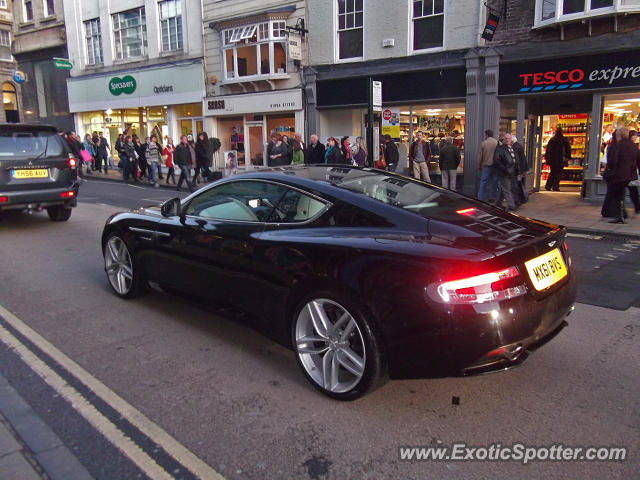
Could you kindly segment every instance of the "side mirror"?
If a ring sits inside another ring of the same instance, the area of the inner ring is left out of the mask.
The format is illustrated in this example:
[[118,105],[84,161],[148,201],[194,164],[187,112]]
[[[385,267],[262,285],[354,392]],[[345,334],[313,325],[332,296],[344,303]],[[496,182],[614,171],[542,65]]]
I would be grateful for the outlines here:
[[179,215],[180,208],[181,202],[180,198],[176,197],[168,200],[162,203],[161,208],[161,213],[163,217],[173,217]]

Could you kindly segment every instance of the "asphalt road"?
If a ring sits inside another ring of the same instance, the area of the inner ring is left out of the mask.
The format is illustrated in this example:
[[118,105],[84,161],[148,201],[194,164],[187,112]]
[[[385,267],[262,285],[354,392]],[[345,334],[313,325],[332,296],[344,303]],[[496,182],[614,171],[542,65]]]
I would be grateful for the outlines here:
[[[580,299],[566,329],[519,368],[497,374],[468,378],[393,381],[359,401],[344,404],[320,396],[304,379],[291,353],[235,321],[215,316],[202,307],[171,295],[154,292],[134,301],[119,300],[110,292],[102,266],[99,238],[106,217],[118,209],[152,203],[175,195],[165,189],[138,188],[92,181],[82,185],[79,204],[68,223],[55,224],[43,214],[11,216],[0,221],[2,277],[1,304],[225,477],[232,479],[300,478],[372,479],[389,478],[636,478],[640,467],[640,385],[637,372],[640,361],[640,310],[627,305],[638,304],[638,250],[628,241],[571,237],[568,242],[580,278]],[[144,478],[145,474],[101,437],[95,428],[78,418],[71,407],[41,382],[12,351],[0,342],[0,371],[45,419],[96,478]],[[447,445],[460,441],[473,446],[508,445],[519,442],[532,446],[628,446],[629,458],[623,462],[537,462],[526,466],[516,462],[399,461],[399,446]],[[123,429],[141,443],[145,442],[125,425]],[[620,310],[590,305],[605,303]],[[107,413],[110,406],[97,405]]]

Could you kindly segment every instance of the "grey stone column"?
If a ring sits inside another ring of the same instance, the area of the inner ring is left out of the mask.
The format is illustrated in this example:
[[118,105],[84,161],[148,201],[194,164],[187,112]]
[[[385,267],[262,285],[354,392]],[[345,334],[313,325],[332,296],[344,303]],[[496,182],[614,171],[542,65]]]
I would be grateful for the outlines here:
[[525,125],[527,112],[526,111],[526,100],[522,97],[517,99],[517,112],[516,117],[517,121],[516,130],[516,136],[520,144],[524,146],[526,144],[525,139]]
[[500,57],[500,53],[493,48],[488,48],[482,52],[485,58],[484,81],[485,88],[484,95],[484,119],[485,125],[484,129],[491,128],[497,134],[499,128],[500,114],[500,102],[498,98],[499,65]]
[[465,57],[466,63],[466,86],[467,90],[465,112],[465,131],[464,172],[463,193],[472,196],[476,196],[479,178],[478,159],[478,152],[479,146],[484,137],[483,132],[483,90],[481,57],[478,54],[478,49],[471,49]]
[[310,135],[318,133],[319,123],[319,113],[317,109],[316,84],[316,73],[312,68],[308,67],[304,69],[304,91],[303,89],[304,99],[305,118],[306,128],[303,137],[305,142],[309,142]]

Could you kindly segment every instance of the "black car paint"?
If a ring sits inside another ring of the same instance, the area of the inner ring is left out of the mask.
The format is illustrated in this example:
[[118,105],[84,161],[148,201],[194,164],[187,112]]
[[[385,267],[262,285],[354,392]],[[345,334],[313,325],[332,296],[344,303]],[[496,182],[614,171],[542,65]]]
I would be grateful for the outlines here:
[[[468,367],[484,363],[487,352],[506,345],[536,346],[558,332],[575,299],[576,281],[572,268],[563,280],[543,292],[536,292],[524,269],[524,262],[559,247],[569,268],[569,257],[563,245],[565,228],[507,213],[475,199],[443,190],[462,205],[476,208],[479,214],[472,218],[456,213],[455,209],[440,218],[425,218],[367,197],[339,189],[330,184],[296,176],[306,170],[332,167],[305,167],[281,172],[250,173],[235,177],[231,180],[273,181],[309,192],[327,200],[329,209],[309,224],[270,224],[225,222],[181,216],[165,218],[156,207],[112,215],[105,227],[102,245],[110,232],[117,231],[125,237],[146,277],[172,288],[198,294],[204,298],[243,309],[255,320],[254,326],[276,341],[291,348],[291,323],[294,310],[303,296],[313,290],[328,290],[338,293],[347,292],[360,298],[382,337],[391,378],[455,375],[463,374]],[[492,305],[446,305],[432,300],[426,293],[426,287],[436,282],[460,277],[460,272],[492,271],[516,265],[527,282],[528,291],[526,295]],[[361,215],[370,226],[332,225],[330,220],[343,214],[350,210],[349,220]],[[490,309],[498,307],[501,315],[498,322],[491,318]],[[153,232],[147,235],[131,231],[130,227]],[[184,200],[186,206],[193,195]]]

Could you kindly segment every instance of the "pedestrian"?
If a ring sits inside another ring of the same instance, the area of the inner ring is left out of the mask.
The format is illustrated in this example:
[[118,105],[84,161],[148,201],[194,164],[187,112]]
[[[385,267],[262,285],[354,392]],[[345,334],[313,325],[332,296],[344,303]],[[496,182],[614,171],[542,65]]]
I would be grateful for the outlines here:
[[364,137],[358,136],[356,140],[355,150],[353,156],[354,161],[357,166],[364,167],[366,163],[368,155],[366,148],[366,143],[363,138]]
[[419,130],[416,134],[416,138],[411,146],[409,155],[410,159],[413,163],[413,177],[419,180],[421,179],[424,181],[431,182],[428,167],[428,162],[431,156],[431,150],[428,143],[423,138],[423,133]]
[[439,161],[439,166],[441,173],[441,183],[443,187],[456,191],[456,185],[457,169],[461,161],[461,154],[459,148],[453,144],[453,138],[447,136],[444,147],[440,150]]
[[[629,192],[630,197],[634,206],[635,213],[640,213],[640,195],[639,193],[640,181],[636,179],[630,182],[628,186]],[[629,140],[638,148],[637,137],[637,131],[633,130],[630,130],[629,135]],[[640,161],[637,166],[638,171],[640,172]]]
[[518,205],[525,204],[528,200],[528,194],[526,188],[526,174],[529,169],[528,163],[525,155],[523,146],[518,141],[515,135],[512,134],[513,148],[516,154],[517,169],[518,173],[512,186],[512,193],[514,197],[514,202]]
[[607,159],[607,165],[603,176],[609,185],[608,192],[610,194],[613,205],[617,207],[617,215],[615,219],[610,221],[610,223],[625,223],[626,212],[624,206],[624,201],[625,191],[630,181],[638,180],[638,167],[640,164],[640,151],[636,145],[629,139],[629,129],[626,127],[622,127],[615,131],[616,142],[610,144]]
[[276,145],[277,141],[277,132],[276,134],[275,132],[271,134],[269,143],[267,145],[267,164],[269,164],[269,160],[271,156],[271,152],[272,148]]
[[282,157],[281,158],[281,165],[287,165],[291,164],[293,155],[293,148],[289,138],[287,135],[282,135],[282,143],[285,147],[286,151],[284,156]]
[[495,151],[498,146],[498,142],[494,137],[494,131],[488,128],[485,132],[485,140],[481,143],[478,155],[479,163],[479,167],[481,171],[481,177],[478,192],[478,198],[483,201],[494,202],[497,188],[497,180],[498,182],[497,172],[493,164],[493,160]]
[[138,179],[137,174],[138,168],[136,160],[136,152],[132,137],[131,135],[127,135],[124,139],[124,147],[125,153],[128,163],[127,168],[124,174],[124,179],[125,183],[129,180],[129,176],[133,177],[133,182],[138,183]]
[[315,134],[310,135],[310,142],[307,148],[307,152],[305,156],[305,163],[310,165],[326,163],[325,162],[324,156],[325,152],[325,147],[323,143],[319,142],[319,137]]
[[89,173],[93,170],[95,170],[95,161],[97,154],[94,142],[93,143],[92,136],[88,133],[87,133],[83,142],[84,149],[88,152],[91,158],[87,164],[87,172]]
[[300,133],[296,133],[294,138],[293,145],[293,154],[292,163],[295,165],[300,165],[305,163],[305,146]]
[[338,145],[337,147],[338,141],[333,137],[328,137],[328,148],[326,148],[324,158],[324,164],[342,164],[342,158]]
[[153,187],[159,188],[158,177],[158,170],[161,158],[160,156],[161,152],[157,142],[157,137],[154,133],[150,138],[150,141],[145,151],[146,159],[150,167],[150,182],[155,186]]
[[136,157],[140,172],[140,178],[147,177],[145,178],[149,179],[149,171],[148,164],[146,160],[145,149],[146,151],[146,144],[141,143],[140,138],[136,135],[132,136]]
[[123,181],[126,182],[128,178],[129,168],[129,159],[126,154],[125,143],[125,138],[123,134],[119,134],[114,147],[117,153],[119,158],[119,162],[118,166],[121,170]]
[[182,135],[180,139],[180,144],[175,149],[173,153],[173,160],[175,164],[180,170],[180,176],[176,188],[179,192],[184,181],[185,181],[190,192],[194,192],[194,187],[192,183],[189,179],[189,167],[191,160],[190,148],[188,142],[188,138],[186,135]]
[[97,168],[98,172],[100,172],[102,167],[102,163],[104,162],[104,173],[107,174],[108,161],[109,154],[111,153],[111,149],[106,138],[104,136],[102,131],[100,130],[98,140],[98,163]]
[[554,135],[548,142],[545,155],[545,161],[549,166],[550,170],[545,187],[546,191],[559,191],[560,180],[563,172],[564,162],[571,159],[571,147],[567,138],[563,134],[562,127],[556,126],[556,130]]
[[195,185],[199,185],[196,182],[196,159],[195,142],[192,134],[187,134],[187,144],[189,149],[190,157],[189,169],[193,169],[193,177],[192,181]]
[[208,168],[211,163],[212,157],[212,149],[206,132],[200,132],[197,137],[195,148],[196,156],[196,172],[194,175],[194,180],[201,178],[203,182],[209,181],[209,170]]
[[341,140],[340,152],[341,154],[341,163],[348,165],[353,165],[354,163],[352,159],[352,154],[350,144],[350,140],[349,136],[344,136]]
[[385,152],[384,155],[388,171],[395,172],[398,164],[399,158],[399,154],[398,147],[389,134],[384,135]]
[[517,210],[517,206],[514,201],[511,188],[513,179],[517,174],[516,154],[512,144],[513,141],[511,133],[505,134],[503,143],[496,148],[494,155],[493,163],[497,173],[498,179],[498,190],[494,204],[497,206],[502,207],[503,198],[506,199],[508,210]]
[[168,169],[167,174],[167,178],[166,183],[170,185],[170,180],[172,180],[173,184],[176,185],[175,174],[175,170],[173,162],[173,154],[175,150],[172,139],[168,137],[167,140],[167,144],[164,148],[162,152],[163,159],[165,160],[165,164]]
[[272,147],[270,151],[271,153],[269,159],[269,166],[279,166],[284,165],[287,160],[288,150],[287,146],[283,143],[281,134],[276,134],[275,143]]

